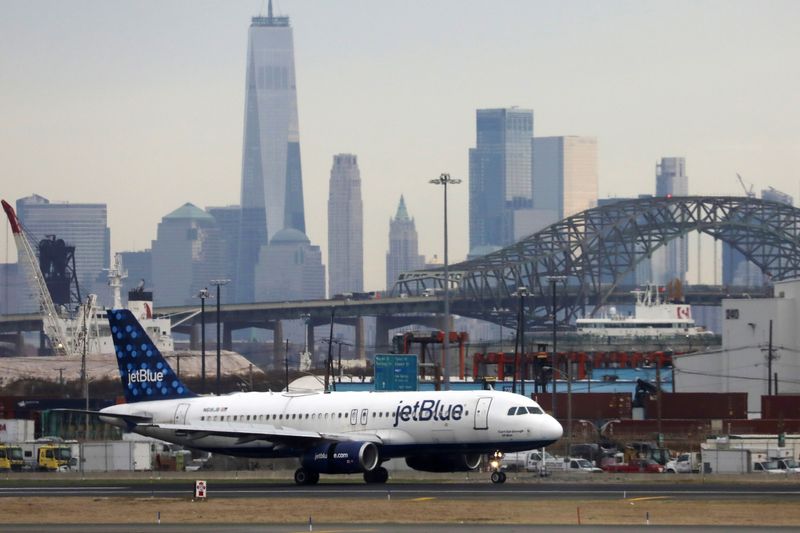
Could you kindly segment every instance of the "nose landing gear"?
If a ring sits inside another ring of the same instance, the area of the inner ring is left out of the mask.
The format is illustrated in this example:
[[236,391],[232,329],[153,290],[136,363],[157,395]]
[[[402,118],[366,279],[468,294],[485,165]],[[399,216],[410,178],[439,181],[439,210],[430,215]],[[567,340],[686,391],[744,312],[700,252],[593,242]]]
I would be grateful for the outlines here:
[[503,484],[506,480],[506,473],[500,470],[502,462],[503,452],[497,451],[491,456],[490,465],[493,470],[491,476],[491,480],[493,484]]

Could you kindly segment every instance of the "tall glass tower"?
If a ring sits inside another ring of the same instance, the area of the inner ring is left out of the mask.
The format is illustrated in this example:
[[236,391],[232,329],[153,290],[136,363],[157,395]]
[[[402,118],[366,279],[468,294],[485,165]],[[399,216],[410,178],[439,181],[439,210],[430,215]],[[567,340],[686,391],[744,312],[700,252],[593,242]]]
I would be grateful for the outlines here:
[[[688,238],[683,235],[666,244],[663,248],[654,252],[652,260],[653,274],[657,283],[666,284],[676,279],[685,282],[688,269]],[[656,164],[656,197],[688,196],[688,179],[685,168],[685,157],[662,157],[660,163]]]
[[328,290],[329,296],[350,292],[363,292],[363,209],[361,193],[361,179],[356,155],[350,154],[339,154],[334,156],[334,160],[330,178],[328,208],[328,265],[329,279]]
[[513,243],[514,230],[513,223],[515,210],[530,209],[533,203],[532,151],[531,140],[533,136],[533,110],[515,108],[479,109],[476,113],[476,147],[469,150],[469,218],[470,250],[487,246],[504,246]]
[[273,16],[271,0],[267,16],[253,17],[249,32],[246,83],[241,196],[241,223],[237,264],[236,294],[239,302],[253,301],[255,268],[261,250],[276,233],[284,229],[295,229],[305,233],[305,228],[297,103],[292,31],[288,17]]

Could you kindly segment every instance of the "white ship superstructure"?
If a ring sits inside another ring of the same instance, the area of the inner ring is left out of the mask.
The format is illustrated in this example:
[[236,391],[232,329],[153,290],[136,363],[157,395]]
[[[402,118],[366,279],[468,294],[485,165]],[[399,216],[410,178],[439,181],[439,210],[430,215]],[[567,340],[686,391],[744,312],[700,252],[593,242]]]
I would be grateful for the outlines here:
[[[115,350],[105,308],[97,306],[95,295],[90,295],[86,302],[82,304],[73,318],[59,318],[68,340],[72,345],[72,353],[83,353],[85,344],[86,353],[114,354]],[[155,318],[153,311],[153,295],[151,291],[145,291],[143,281],[138,288],[129,291],[127,307],[133,314],[162,353],[170,353],[174,351],[174,344],[171,335],[171,320],[167,318]],[[113,309],[121,309],[121,282],[128,276],[122,267],[120,256],[116,254],[114,263],[108,274],[109,284],[113,293]]]
[[696,325],[692,317],[691,306],[683,303],[679,304],[666,303],[662,297],[658,286],[649,285],[643,290],[632,291],[636,299],[634,316],[619,315],[613,307],[607,316],[595,318],[584,318],[576,320],[576,325],[579,333],[587,335],[603,337],[656,337],[679,336],[705,336],[714,334],[704,327]]

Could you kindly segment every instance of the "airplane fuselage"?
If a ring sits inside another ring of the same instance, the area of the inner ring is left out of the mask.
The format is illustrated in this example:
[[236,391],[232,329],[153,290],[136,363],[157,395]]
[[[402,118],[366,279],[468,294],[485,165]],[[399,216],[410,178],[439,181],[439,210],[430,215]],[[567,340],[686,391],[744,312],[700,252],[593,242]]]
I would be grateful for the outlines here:
[[[297,456],[310,446],[303,438],[312,435],[336,435],[339,441],[344,434],[348,440],[372,442],[378,446],[381,460],[414,454],[511,452],[545,446],[558,440],[562,433],[562,427],[534,402],[520,395],[488,390],[470,391],[416,392],[376,392],[288,393],[256,392],[121,404],[107,408],[101,412],[152,417],[152,424],[140,424],[132,429],[138,433],[202,450],[249,457],[278,457]],[[277,443],[262,437],[246,436],[274,431],[287,435],[290,442],[292,432],[297,433],[297,444],[288,444],[285,437]],[[106,422],[125,426],[120,418],[100,417]]]

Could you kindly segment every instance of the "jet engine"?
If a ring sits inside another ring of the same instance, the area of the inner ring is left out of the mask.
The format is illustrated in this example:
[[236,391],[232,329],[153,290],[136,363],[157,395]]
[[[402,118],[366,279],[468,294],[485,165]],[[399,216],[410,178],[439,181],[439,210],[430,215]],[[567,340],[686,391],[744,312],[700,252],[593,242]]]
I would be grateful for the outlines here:
[[434,455],[415,456],[407,457],[406,462],[408,466],[416,470],[431,472],[455,472],[470,471],[475,469],[480,465],[481,459],[481,454],[432,454]]
[[379,461],[379,452],[377,446],[370,442],[336,442],[323,444],[308,450],[301,458],[302,467],[313,472],[332,474],[338,474],[368,472],[376,468]]

